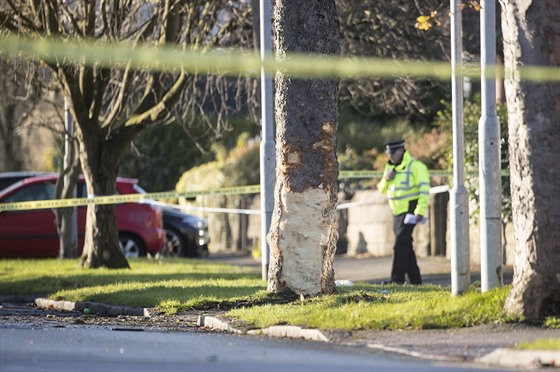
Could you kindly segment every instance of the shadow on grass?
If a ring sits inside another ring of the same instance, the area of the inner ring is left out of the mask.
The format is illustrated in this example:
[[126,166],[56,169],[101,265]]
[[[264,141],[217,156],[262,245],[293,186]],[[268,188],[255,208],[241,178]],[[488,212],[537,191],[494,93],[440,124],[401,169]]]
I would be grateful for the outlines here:
[[258,279],[258,276],[246,273],[177,273],[161,274],[155,273],[151,274],[143,273],[138,274],[106,273],[92,272],[91,274],[87,273],[66,276],[44,275],[36,278],[5,281],[0,282],[0,293],[5,294],[17,295],[32,294],[42,294],[49,295],[62,290],[70,290],[96,286],[104,286],[122,283],[151,283],[165,281],[187,281],[216,280],[220,279],[225,280]]
[[[149,286],[139,289],[122,289],[93,293],[89,295],[87,293],[72,294],[72,301],[93,302],[123,306],[157,308],[168,313],[175,313],[179,311],[198,310],[227,310],[250,307],[268,304],[285,304],[296,301],[300,296],[266,292],[265,285],[236,285],[229,282],[227,285],[213,284],[194,285],[186,287],[159,285]],[[68,299],[63,297],[56,300]]]
[[88,301],[118,305],[138,307],[168,307],[170,306],[185,310],[190,309],[228,309],[234,307],[237,302],[255,295],[257,292],[262,291],[264,287],[235,286],[204,285],[182,288],[157,285],[137,290],[120,290],[95,294],[79,301]]

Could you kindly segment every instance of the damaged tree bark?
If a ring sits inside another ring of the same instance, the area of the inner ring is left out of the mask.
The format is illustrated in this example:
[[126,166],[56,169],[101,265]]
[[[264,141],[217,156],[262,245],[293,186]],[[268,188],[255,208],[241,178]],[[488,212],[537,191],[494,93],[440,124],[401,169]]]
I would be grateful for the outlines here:
[[[268,239],[271,250],[268,289],[275,292],[288,291],[304,295],[316,295],[322,293],[332,293],[335,289],[333,264],[338,236],[336,222],[338,164],[336,154],[336,134],[338,123],[338,79],[294,79],[280,72],[276,76],[275,114],[276,118],[276,174],[275,205]],[[275,46],[278,59],[290,58],[289,53],[301,53],[323,55],[340,54],[337,16],[334,0],[309,0],[304,2],[296,0],[277,0],[275,7]]]

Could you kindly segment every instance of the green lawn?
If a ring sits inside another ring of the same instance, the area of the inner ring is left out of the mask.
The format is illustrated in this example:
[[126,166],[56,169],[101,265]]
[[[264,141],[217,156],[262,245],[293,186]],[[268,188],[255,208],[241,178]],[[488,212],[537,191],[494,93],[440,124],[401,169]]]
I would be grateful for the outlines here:
[[197,260],[182,259],[164,260],[129,259],[130,269],[113,270],[105,269],[86,270],[79,267],[77,260],[44,259],[46,260],[0,260],[0,294],[35,294],[58,300],[79,301],[92,301],[109,304],[143,307],[159,307],[171,313],[192,308],[202,308],[210,306],[215,302],[238,299],[252,296],[266,288],[265,284],[252,269],[213,263]]
[[[340,287],[337,294],[287,302],[282,297],[266,293],[266,283],[260,279],[260,273],[253,268],[233,266],[201,260],[181,259],[163,260],[129,259],[131,269],[115,270],[102,269],[86,270],[79,267],[77,260],[0,260],[0,294],[39,295],[58,300],[79,301],[92,301],[117,305],[156,308],[168,314],[174,314],[193,309],[231,309],[227,315],[245,322],[250,326],[261,327],[280,324],[289,324],[322,329],[416,329],[464,327],[493,322],[520,321],[508,317],[502,309],[509,287],[493,290],[483,294],[476,288],[461,296],[452,297],[449,289],[433,286],[385,286],[362,283],[349,287]],[[558,329],[558,318],[548,318],[547,325]]]
[[229,315],[260,327],[264,327],[276,324],[290,324],[323,329],[342,329],[346,330],[365,329],[418,329],[464,327],[493,322],[504,322],[510,320],[502,310],[508,287],[482,294],[477,291],[472,291],[462,296],[452,297],[449,289],[433,286],[384,286],[359,283],[351,287],[341,287],[338,294],[304,300],[282,305],[267,305],[258,308],[250,307],[231,310]]
[[549,338],[544,339],[538,339],[532,342],[523,342],[516,345],[516,349],[523,350],[560,350],[560,338],[555,339]]

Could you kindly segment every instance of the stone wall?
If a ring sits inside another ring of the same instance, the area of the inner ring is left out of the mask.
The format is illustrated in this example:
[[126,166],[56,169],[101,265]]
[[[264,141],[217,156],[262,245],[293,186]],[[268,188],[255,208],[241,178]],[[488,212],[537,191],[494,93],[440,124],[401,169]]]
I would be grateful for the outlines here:
[[[347,231],[348,249],[347,254],[352,256],[363,253],[369,253],[375,256],[384,256],[391,255],[394,238],[392,227],[393,218],[386,197],[378,192],[372,190],[370,191],[360,191],[355,194],[351,202],[357,204],[348,209],[348,226]],[[416,251],[418,255],[423,256],[429,255],[430,247],[430,231],[428,223],[423,225],[418,225],[414,232],[413,238]]]
[[[349,203],[347,208],[340,211],[340,241],[348,245],[338,250],[351,256],[356,256],[362,254],[370,254],[376,256],[391,256],[394,238],[392,228],[392,214],[385,196],[376,191],[370,190],[356,192],[352,199],[348,201],[340,201],[340,204]],[[448,201],[448,193],[430,195],[429,218],[428,223],[416,227],[413,235],[415,251],[418,257],[435,256],[444,256],[450,259],[450,243]],[[260,247],[260,215],[237,215],[233,214],[228,216],[231,222],[232,242],[231,249],[251,251],[252,247]],[[471,265],[476,267],[480,265],[479,225],[470,225],[470,253]],[[506,235],[502,237],[502,241],[507,243],[504,252],[505,265],[512,265],[514,254],[512,225],[508,224],[506,228]],[[258,195],[252,197],[248,197],[247,202],[241,205],[245,208],[256,210],[260,209],[260,199]],[[211,251],[215,248],[225,246],[216,241],[216,237],[212,237],[213,243],[218,243],[215,247],[210,247]]]
[[[394,238],[392,230],[392,215],[385,196],[376,191],[358,191],[351,201],[357,205],[348,209],[348,227],[346,232],[348,244],[348,254],[353,256],[362,253],[367,253],[377,256],[391,255]],[[448,198],[440,198],[444,195],[435,194],[430,196],[429,219],[428,223],[416,227],[413,235],[415,252],[420,257],[435,255],[446,256],[449,260],[451,255],[450,240]],[[480,265],[479,225],[470,225],[469,237],[471,265],[476,266]],[[503,253],[506,265],[513,265],[514,244],[512,224],[507,224],[505,230],[505,235],[502,235],[502,241],[506,246]]]

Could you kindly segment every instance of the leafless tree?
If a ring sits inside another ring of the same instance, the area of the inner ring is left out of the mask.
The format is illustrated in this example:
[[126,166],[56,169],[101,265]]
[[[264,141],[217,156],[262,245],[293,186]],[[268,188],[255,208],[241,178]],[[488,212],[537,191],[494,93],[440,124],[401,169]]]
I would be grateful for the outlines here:
[[2,152],[0,155],[0,170],[7,171],[15,171],[20,169],[23,161],[20,132],[29,116],[42,97],[43,87],[36,83],[39,73],[34,65],[14,58],[15,59],[4,59],[0,60],[0,148]]
[[[115,180],[122,157],[137,134],[147,127],[168,120],[179,113],[188,119],[190,115],[213,115],[217,120],[207,122],[210,131],[224,131],[225,113],[238,107],[244,84],[234,79],[234,85],[222,78],[192,75],[185,72],[165,73],[136,69],[129,66],[122,68],[108,68],[96,65],[85,65],[78,62],[61,61],[57,63],[47,62],[70,105],[79,143],[79,156],[89,195],[112,195],[115,191]],[[150,0],[130,0],[118,1],[4,0],[0,6],[0,31],[33,38],[59,38],[65,40],[92,40],[122,43],[123,47],[132,48],[145,43],[161,46],[170,44],[185,47],[194,47],[202,52],[211,47],[238,45],[251,40],[251,24],[244,24],[249,7],[246,3],[223,0],[210,1]],[[114,206],[88,205],[85,243],[81,261],[84,267],[103,267],[117,268],[128,267],[128,263],[119,248]]]
[[[443,13],[448,12],[448,5],[436,0],[396,0],[388,1],[366,0],[362,1],[344,0],[337,0],[340,29],[342,54],[350,56],[365,56],[389,59],[402,60],[448,60],[450,49],[448,17]],[[403,77],[395,79],[364,78],[352,81],[341,81],[341,102],[349,104],[365,115],[370,116],[384,114],[410,116],[423,118],[432,116],[439,106],[439,100],[446,94],[447,86],[440,82],[424,79],[409,79]],[[440,12],[442,23],[426,32],[415,29],[416,18],[420,15],[434,13]]]

